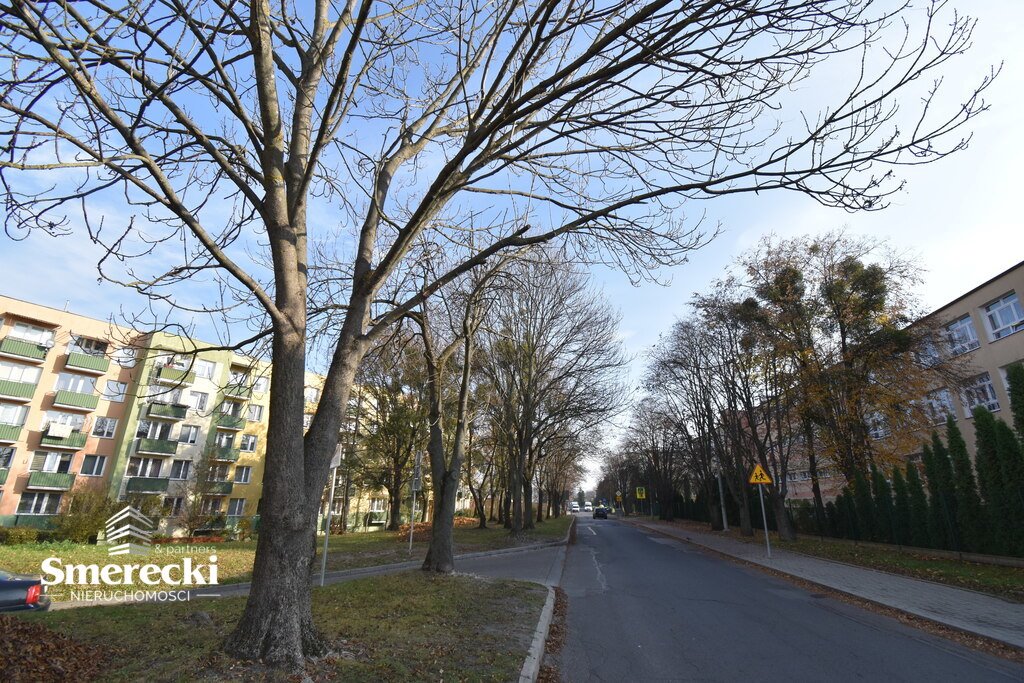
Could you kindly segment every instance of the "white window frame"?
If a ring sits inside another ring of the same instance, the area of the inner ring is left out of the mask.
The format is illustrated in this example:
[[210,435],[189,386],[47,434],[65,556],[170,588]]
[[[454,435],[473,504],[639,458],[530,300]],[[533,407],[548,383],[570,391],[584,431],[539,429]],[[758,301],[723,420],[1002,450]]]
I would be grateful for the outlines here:
[[52,473],[61,473],[63,467],[63,473],[70,472],[73,457],[70,453],[54,452],[45,452],[45,458],[41,469],[37,471]]
[[255,379],[252,386],[254,393],[264,393],[268,390],[269,384],[269,377],[261,376],[256,378]]
[[258,422],[262,421],[264,409],[263,405],[251,403],[247,407],[247,421],[254,422]]
[[90,356],[104,358],[110,345],[104,341],[76,335],[72,335],[67,347],[68,351],[72,353],[79,353]]
[[220,497],[207,496],[203,498],[201,505],[201,512],[204,514],[222,514],[221,508],[224,498]]
[[[103,476],[107,455],[87,454],[83,459],[80,469],[81,476],[99,477]],[[86,470],[86,465],[90,458],[94,458],[93,462],[94,464],[91,472]]]
[[180,515],[183,505],[183,497],[179,496],[164,496],[163,506],[168,512],[171,517]]
[[197,443],[200,432],[200,425],[187,425],[182,425],[179,435],[178,440],[179,443],[190,445]]
[[[100,438],[109,439],[115,438],[118,422],[117,418],[102,416],[98,416],[95,420],[92,431],[92,436]],[[100,428],[101,424],[105,427],[101,430]]]
[[189,401],[188,405],[194,410],[198,411],[202,411],[206,410],[209,402],[209,393],[190,390],[189,395]]
[[973,409],[978,406],[984,406],[991,412],[998,412],[1001,408],[990,373],[984,372],[972,378],[970,382],[966,384],[962,392],[962,400],[965,410],[965,414],[969,417],[973,417]]
[[219,431],[215,437],[215,445],[220,448],[234,448],[234,439],[235,435],[233,432],[225,431]]
[[81,431],[85,423],[85,416],[81,414],[58,411],[47,411],[44,416],[42,425],[44,429],[50,424],[67,425],[74,431]]
[[137,362],[136,350],[131,347],[120,347],[115,350],[112,355],[114,362],[123,368],[129,369],[134,368]]
[[249,484],[251,480],[252,466],[236,466],[234,474],[234,483],[241,484]]
[[20,404],[0,402],[0,423],[15,426],[24,426],[28,413],[28,406]]
[[253,434],[242,434],[240,442],[240,451],[252,453],[256,451],[258,443],[258,436]]
[[1024,310],[1016,293],[1012,291],[985,306],[984,305],[985,318],[991,342],[1005,337],[1024,329]]
[[928,393],[925,397],[924,402],[925,411],[933,425],[938,425],[945,424],[948,416],[957,419],[952,393],[946,388],[941,388]]
[[193,370],[197,378],[212,379],[216,373],[217,363],[213,361],[197,358],[195,358]]
[[304,388],[303,396],[306,403],[318,403],[321,393],[319,389],[311,386],[308,386]]
[[[188,479],[191,472],[192,461],[187,459],[174,459],[172,462],[169,477],[169,479],[179,481],[184,481]],[[180,469],[176,477],[175,473],[175,468],[177,467]]]
[[885,416],[878,412],[874,412],[867,415],[865,420],[868,432],[872,439],[877,440],[881,440],[891,436],[892,432],[888,422]]
[[245,498],[230,498],[227,511],[227,516],[241,516],[244,514]]
[[26,365],[5,359],[0,359],[0,380],[6,380],[16,382],[34,384],[38,384],[41,378],[42,370],[39,366]]
[[55,391],[68,391],[80,394],[94,395],[96,391],[96,377],[89,375],[83,375],[67,372],[60,372],[55,385]]
[[[129,460],[125,475],[129,477],[154,478],[159,478],[163,468],[163,458],[140,456],[132,456]],[[131,474],[132,464],[133,461],[139,461],[139,466],[135,474]]]
[[967,314],[945,325],[945,331],[951,356],[957,356],[972,351],[980,347],[980,342],[971,315]]
[[[21,515],[52,515],[59,512],[62,494],[57,492],[22,492],[16,514]],[[30,496],[32,500],[31,510],[25,512],[22,508],[25,502]],[[50,503],[53,501],[57,501],[51,507]]]
[[54,330],[33,325],[19,321],[14,322],[8,334],[10,337],[42,346],[47,346],[52,347],[54,339]]
[[110,402],[123,403],[125,400],[128,386],[126,382],[121,382],[113,380],[107,380],[102,396],[103,399]]

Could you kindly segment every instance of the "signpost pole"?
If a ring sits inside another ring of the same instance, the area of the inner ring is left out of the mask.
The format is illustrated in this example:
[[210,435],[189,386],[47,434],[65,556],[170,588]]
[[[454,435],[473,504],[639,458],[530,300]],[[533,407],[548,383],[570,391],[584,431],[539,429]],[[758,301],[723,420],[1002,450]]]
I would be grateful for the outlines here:
[[328,550],[328,543],[330,532],[331,517],[332,513],[336,479],[336,467],[331,468],[331,484],[326,519],[326,525],[324,543],[322,555],[320,585],[322,588],[325,584],[325,578]]
[[410,522],[409,543],[409,548],[408,550],[410,557],[412,553],[414,528],[416,515],[416,493],[420,488],[420,484],[422,457],[422,451],[418,451],[415,458],[414,475],[411,485],[412,495],[412,501]]
[[412,552],[413,538],[416,510],[416,492],[413,488],[412,495],[412,506],[410,522],[409,545],[409,554],[411,555]]
[[724,493],[721,470],[718,472],[718,485],[720,497],[722,522],[724,531],[728,532],[729,530],[725,505]]
[[766,514],[763,496],[763,484],[759,484],[758,486],[760,502],[762,511],[763,526],[766,544],[767,554],[768,559],[771,559],[771,550],[766,518]]

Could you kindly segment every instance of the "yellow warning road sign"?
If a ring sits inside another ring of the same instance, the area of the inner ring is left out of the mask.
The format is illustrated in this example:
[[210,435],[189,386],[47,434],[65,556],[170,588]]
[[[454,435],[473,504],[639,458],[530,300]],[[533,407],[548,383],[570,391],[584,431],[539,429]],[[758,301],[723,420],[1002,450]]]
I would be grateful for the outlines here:
[[646,499],[646,491],[645,487],[637,487],[636,492],[636,497],[638,500],[642,500]]
[[749,477],[749,484],[771,484],[773,481],[766,471],[762,468],[760,464],[757,464]]

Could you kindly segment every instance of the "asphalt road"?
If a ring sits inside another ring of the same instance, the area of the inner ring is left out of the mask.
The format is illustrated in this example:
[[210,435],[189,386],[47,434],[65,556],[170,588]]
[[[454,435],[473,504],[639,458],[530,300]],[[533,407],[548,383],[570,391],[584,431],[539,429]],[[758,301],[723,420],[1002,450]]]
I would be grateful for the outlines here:
[[613,520],[593,520],[580,514],[577,544],[569,548],[561,584],[568,596],[567,637],[557,663],[565,680],[622,682],[647,681],[950,681],[967,682],[1024,680],[1024,667],[980,653],[903,625],[897,621],[801,589],[763,573],[708,554],[685,543],[659,536]]

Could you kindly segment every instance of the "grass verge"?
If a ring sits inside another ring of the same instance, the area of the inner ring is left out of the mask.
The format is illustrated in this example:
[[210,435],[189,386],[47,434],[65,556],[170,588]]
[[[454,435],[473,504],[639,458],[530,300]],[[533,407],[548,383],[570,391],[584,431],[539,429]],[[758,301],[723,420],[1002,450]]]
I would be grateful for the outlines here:
[[[335,655],[307,665],[306,674],[314,680],[377,681],[460,680],[512,680],[517,678],[547,593],[543,587],[521,582],[409,572],[342,583],[314,590],[313,609],[316,622],[333,644]],[[42,625],[93,649],[103,662],[97,678],[105,681],[290,680],[286,674],[232,659],[220,652],[220,645],[240,616],[245,598],[228,598],[198,602],[99,607],[18,616],[25,621]]]

